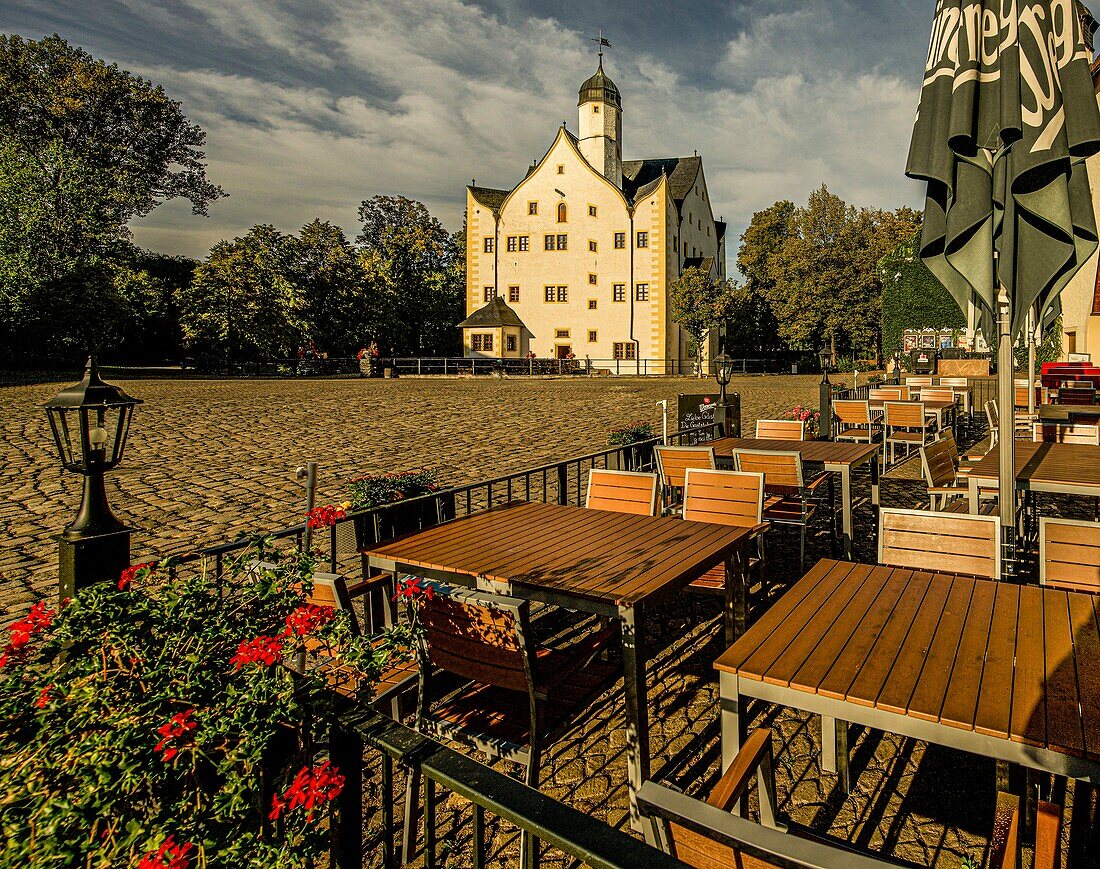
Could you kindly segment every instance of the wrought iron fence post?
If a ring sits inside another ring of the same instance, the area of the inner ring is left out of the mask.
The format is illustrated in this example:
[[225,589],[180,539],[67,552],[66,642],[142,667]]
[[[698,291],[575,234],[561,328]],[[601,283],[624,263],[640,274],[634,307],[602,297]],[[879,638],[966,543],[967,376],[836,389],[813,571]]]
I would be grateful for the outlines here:
[[559,463],[556,468],[558,485],[558,503],[562,505],[568,505],[568,471],[565,463]]

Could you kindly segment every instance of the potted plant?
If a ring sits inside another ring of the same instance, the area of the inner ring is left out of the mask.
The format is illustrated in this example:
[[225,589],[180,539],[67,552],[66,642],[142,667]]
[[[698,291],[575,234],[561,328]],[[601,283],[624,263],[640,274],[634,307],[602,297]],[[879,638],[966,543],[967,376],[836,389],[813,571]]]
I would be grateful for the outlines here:
[[[453,518],[455,514],[455,494],[442,491],[433,471],[409,471],[407,472],[363,475],[350,480],[350,510],[356,513],[387,505],[397,505],[387,509],[354,517],[356,533],[356,545],[360,549],[380,541],[387,540]],[[433,499],[422,496],[438,493]]]
[[653,446],[651,442],[656,436],[650,423],[639,421],[622,426],[611,431],[608,436],[608,444],[612,446],[623,446],[628,448],[621,453],[625,464],[624,470],[634,470],[638,471],[652,466],[653,460]]
[[798,404],[797,406],[783,414],[784,419],[799,421],[804,422],[804,439],[811,440],[820,438],[820,411],[811,409]]
[[352,669],[361,685],[374,685],[391,654],[411,654],[409,628],[393,628],[382,648],[354,635],[347,614],[305,603],[316,561],[309,555],[277,556],[262,543],[226,566],[221,578],[204,569],[171,571],[166,563],[129,567],[118,580],[82,589],[57,611],[40,602],[11,627],[0,655],[0,848],[9,866],[138,866],[145,869],[318,865],[329,847],[328,804],[340,794],[345,778],[317,747],[332,712],[332,697],[323,678],[284,667],[308,642]]

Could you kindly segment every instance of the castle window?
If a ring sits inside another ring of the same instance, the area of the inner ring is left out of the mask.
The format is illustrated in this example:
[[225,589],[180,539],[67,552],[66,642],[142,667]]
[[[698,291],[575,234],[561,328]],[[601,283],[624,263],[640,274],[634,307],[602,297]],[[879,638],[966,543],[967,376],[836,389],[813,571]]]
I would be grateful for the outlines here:
[[484,253],[492,253],[494,250],[494,238],[490,237],[486,237],[484,240]]
[[544,236],[544,250],[551,251],[556,249],[556,244],[555,242],[556,236],[552,234],[548,234]]
[[484,289],[484,302],[489,302],[493,300],[496,296],[496,291],[494,286],[485,286]]
[[625,302],[625,284],[621,283],[613,284],[613,302]]
[[588,212],[589,216],[593,217],[597,217],[598,210],[596,205],[588,205]]
[[520,290],[519,286],[509,286],[508,291],[508,299],[509,303],[518,303],[520,300]]
[[557,237],[557,250],[567,250],[567,234],[558,234]]
[[518,241],[516,236],[507,236],[507,252],[515,252],[517,249],[517,245]]
[[555,301],[555,286],[546,286],[544,293],[544,301],[549,303]]
[[637,301],[649,301],[649,288],[648,283],[638,283],[636,286],[636,297]]
[[590,240],[588,244],[590,252],[594,253],[598,252],[598,243],[594,240]]
[[567,221],[567,207],[565,203],[559,203],[557,210],[557,222],[562,223]]
[[597,104],[593,104],[593,110],[594,114],[599,112],[599,105]]
[[614,232],[614,249],[625,249],[625,232]]
[[684,242],[683,249],[683,257],[684,259],[688,258],[688,247],[687,242]]
[[596,310],[598,307],[598,299],[588,299],[588,310]]
[[520,252],[525,252],[529,250],[529,236],[525,235],[518,237],[518,246]]
[[593,273],[589,273],[588,278],[588,283],[591,285],[597,285],[598,281],[597,275]]
[[563,303],[568,301],[568,291],[567,287],[563,286],[557,286],[557,301]]
[[529,201],[528,204],[528,215],[538,215],[538,201]]
[[563,164],[558,164],[556,168],[557,168],[557,174],[561,175],[564,174],[564,168],[565,168]]
[[598,334],[596,330],[588,330],[588,343],[597,343],[598,339]]
[[619,360],[631,360],[636,358],[635,347],[637,346],[632,342],[615,342],[613,346],[614,359]]
[[471,348],[475,351],[493,351],[493,333],[474,333],[471,337]]
[[517,349],[517,340],[515,335],[507,335],[506,338],[506,350],[514,353]]
[[559,339],[570,338],[570,329],[556,329],[555,332],[555,338]]
[[644,231],[638,231],[636,235],[636,248],[648,248],[648,232]]

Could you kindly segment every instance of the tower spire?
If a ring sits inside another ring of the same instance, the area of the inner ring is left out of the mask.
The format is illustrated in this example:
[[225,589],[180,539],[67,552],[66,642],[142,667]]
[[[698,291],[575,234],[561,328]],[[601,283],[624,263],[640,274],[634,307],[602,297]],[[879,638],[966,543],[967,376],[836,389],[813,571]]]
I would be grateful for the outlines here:
[[591,41],[597,44],[598,48],[598,54],[599,68],[602,69],[603,48],[606,47],[611,48],[611,43],[603,36],[602,27],[599,31],[599,38],[592,38]]

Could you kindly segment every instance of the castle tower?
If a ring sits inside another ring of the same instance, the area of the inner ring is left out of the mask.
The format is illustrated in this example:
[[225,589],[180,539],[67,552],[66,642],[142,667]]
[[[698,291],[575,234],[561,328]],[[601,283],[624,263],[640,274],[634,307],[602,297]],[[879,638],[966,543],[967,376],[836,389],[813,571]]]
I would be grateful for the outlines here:
[[622,111],[620,91],[602,70],[602,56],[596,74],[582,84],[579,93],[579,149],[588,162],[616,186],[622,188]]

